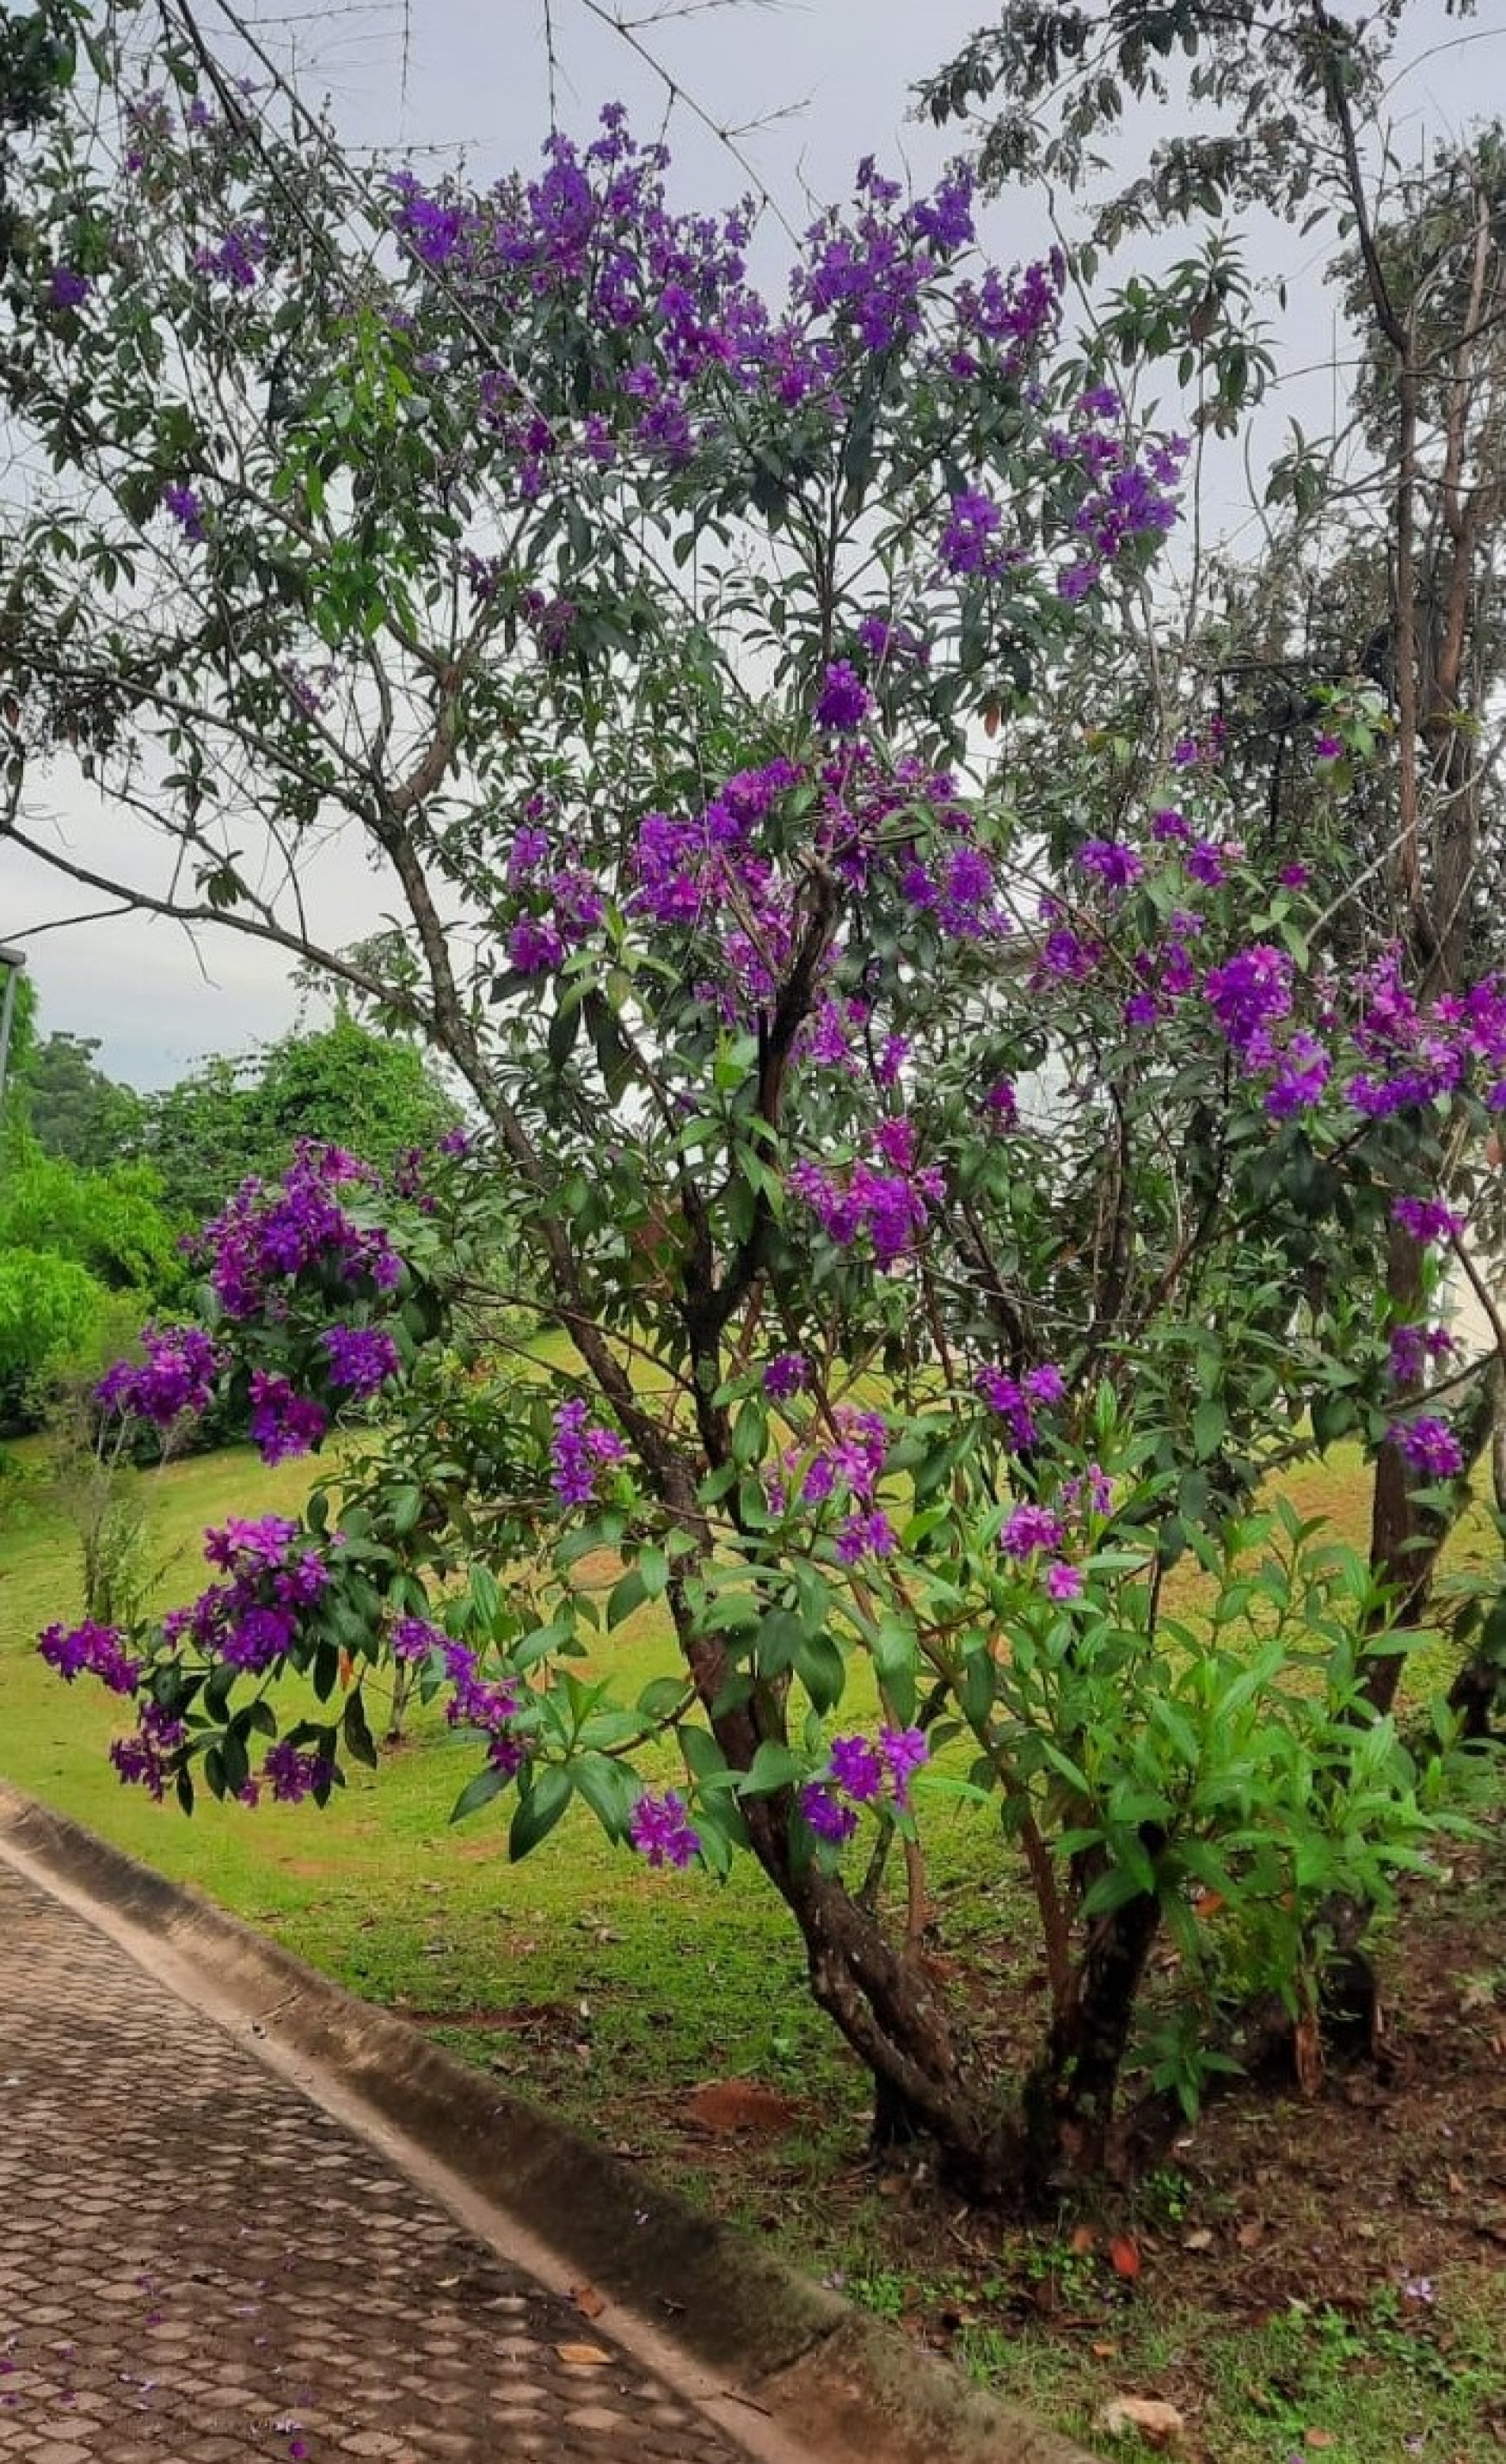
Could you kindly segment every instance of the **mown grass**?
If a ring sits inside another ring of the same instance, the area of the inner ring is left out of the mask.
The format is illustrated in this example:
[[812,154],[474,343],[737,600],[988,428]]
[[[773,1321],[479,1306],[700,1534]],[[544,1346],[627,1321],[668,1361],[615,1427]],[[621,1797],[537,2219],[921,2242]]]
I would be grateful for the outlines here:
[[[1099,2271],[1072,2326],[1074,2253],[1040,2234],[1003,2237],[995,2290],[975,2238],[953,2286],[942,2256],[951,2226],[936,2193],[911,2249],[912,2213],[862,2164],[867,2083],[807,1995],[795,1934],[748,1868],[725,1883],[651,1874],[577,1813],[521,1866],[510,1866],[497,1810],[456,1827],[448,1815],[476,1754],[426,1713],[376,1774],[356,1769],[328,1809],[204,1805],[191,1821],[118,1784],[105,1757],[119,1708],[94,1686],[63,1687],[31,1647],[40,1626],[79,1607],[76,1541],[35,1445],[16,1449],[27,1479],[0,1529],[0,1772],[174,1878],[188,1881],[360,1993],[406,2009],[459,2053],[554,2102],[623,2152],[664,2165],[678,2189],[767,2233],[875,2309],[913,2320],[955,2309],[954,2351],[976,2376],[1084,2437],[1103,2398],[1126,2390],[1167,2395],[1187,2412],[1193,2453],[1227,2464],[1282,2464],[1316,2442],[1335,2464],[1483,2455],[1488,2423],[1506,2417],[1506,2372],[1482,2275],[1439,2281],[1437,2308],[1404,2316],[1381,2302],[1360,2316],[1314,2302],[1253,2323],[1122,2293]],[[149,1474],[164,1604],[200,1588],[202,1529],[229,1514],[295,1510],[310,1485],[306,1464],[269,1469],[237,1450]],[[1028,1924],[1012,1925],[1017,1884],[993,1823],[963,1812],[941,1823],[929,1873],[949,1952],[981,1942],[994,1965],[1035,1966]],[[721,2148],[688,2156],[682,2103],[695,2082],[746,2076],[788,2098],[794,2124],[778,2142],[729,2165]],[[1341,1537],[1363,1543],[1365,1497],[1357,1458],[1342,1453],[1287,1480],[1299,1511],[1329,1513]],[[661,1611],[646,1609],[598,1650],[631,1691],[668,1664]],[[1067,2306],[1021,2326],[1018,2292],[1038,2271],[1066,2285]]]

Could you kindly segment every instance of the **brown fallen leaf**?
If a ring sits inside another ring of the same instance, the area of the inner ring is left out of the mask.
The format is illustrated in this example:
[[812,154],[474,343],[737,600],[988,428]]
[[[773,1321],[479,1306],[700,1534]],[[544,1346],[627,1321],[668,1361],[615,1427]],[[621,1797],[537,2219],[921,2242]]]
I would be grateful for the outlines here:
[[557,2357],[568,2365],[578,2367],[596,2367],[611,2365],[612,2355],[606,2350],[593,2343],[558,2343],[555,2348]]
[[605,2299],[588,2282],[569,2289],[568,2298],[576,2308],[587,2319],[594,2319],[600,2316],[606,2306]]
[[1319,2451],[1332,2448],[1336,2443],[1336,2435],[1326,2430],[1309,2427],[1304,2433],[1304,2444],[1311,2450]]
[[1114,2343],[1100,2341],[1090,2344],[1090,2351],[1095,2358],[1105,2359],[1117,2357],[1120,2348]]
[[1098,2240],[1098,2230],[1093,2224],[1080,2224],[1074,2230],[1069,2246],[1073,2255],[1084,2255],[1094,2248]]
[[1142,2272],[1142,2258],[1138,2244],[1130,2235],[1119,2235],[1110,2242],[1108,2254],[1113,2270],[1122,2278],[1131,2281],[1138,2279]]
[[1250,2219],[1238,2226],[1234,2238],[1239,2249],[1248,2253],[1257,2248],[1263,2236],[1264,2227],[1261,2219]]
[[1122,2396],[1111,2399],[1098,2413],[1095,2427],[1111,2436],[1121,2437],[1135,2431],[1151,2446],[1167,2451],[1179,2440],[1185,2426],[1183,2417],[1174,2406],[1157,2399]]
[[793,2129],[798,2122],[797,2109],[787,2097],[756,2081],[736,2079],[703,2083],[690,2090],[685,2101],[686,2115],[696,2127],[720,2135],[746,2132],[777,2137]]
[[1188,2233],[1183,2239],[1182,2248],[1190,2253],[1205,2253],[1212,2248],[1214,2237],[1212,2232],[1207,2228],[1197,2228]]

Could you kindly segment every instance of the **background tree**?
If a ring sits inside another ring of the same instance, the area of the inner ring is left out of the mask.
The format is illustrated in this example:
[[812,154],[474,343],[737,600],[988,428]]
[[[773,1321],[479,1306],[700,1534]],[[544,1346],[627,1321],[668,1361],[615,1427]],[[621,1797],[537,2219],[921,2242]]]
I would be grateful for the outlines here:
[[96,1064],[100,1040],[55,1030],[34,1044],[16,1070],[17,1090],[31,1133],[45,1154],[90,1170],[107,1167],[134,1150],[139,1134],[142,1105],[133,1089],[111,1080]]
[[142,1099],[139,1146],[161,1178],[165,1200],[175,1214],[195,1225],[214,1215],[244,1179],[257,1176],[274,1179],[286,1169],[299,1141],[338,1144],[385,1172],[406,1152],[430,1147],[459,1122],[458,1108],[412,1040],[371,1031],[343,1010],[325,1029],[293,1031],[257,1054],[237,1059],[216,1056],[171,1088]]

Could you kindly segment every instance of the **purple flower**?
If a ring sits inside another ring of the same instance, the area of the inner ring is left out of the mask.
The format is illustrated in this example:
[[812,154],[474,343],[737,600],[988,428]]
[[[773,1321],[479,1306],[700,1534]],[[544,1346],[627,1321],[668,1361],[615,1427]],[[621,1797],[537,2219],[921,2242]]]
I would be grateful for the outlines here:
[[243,223],[231,227],[218,243],[196,250],[193,261],[195,271],[228,283],[234,290],[249,290],[256,284],[258,267],[267,254],[269,239],[265,227],[258,223]]
[[1232,1046],[1247,1053],[1258,1036],[1291,1010],[1293,963],[1286,953],[1271,945],[1255,944],[1208,972],[1204,981],[1205,995]]
[[858,1828],[859,1815],[854,1807],[844,1803],[824,1784],[813,1781],[802,1784],[799,1793],[800,1811],[807,1824],[817,1837],[833,1845],[840,1845],[852,1837]]
[[1460,1237],[1464,1229],[1464,1220],[1440,1200],[1410,1197],[1399,1197],[1392,1202],[1392,1219],[1421,1243],[1436,1243]]
[[563,1506],[582,1506],[593,1500],[600,1468],[625,1461],[629,1449],[618,1434],[590,1421],[586,1402],[577,1397],[557,1407],[552,1444],[553,1488]]
[[161,496],[162,505],[179,524],[187,539],[195,542],[202,542],[206,537],[203,503],[194,490],[185,483],[170,482],[164,486]]
[[1313,749],[1315,758],[1320,760],[1333,760],[1340,758],[1343,751],[1342,738],[1327,732],[1314,735]]
[[513,926],[508,937],[509,963],[521,974],[552,973],[563,964],[566,955],[565,942],[557,925],[550,919],[529,915],[521,918]]
[[797,1352],[786,1352],[773,1356],[764,1369],[762,1382],[765,1393],[775,1400],[786,1400],[806,1388],[810,1378],[809,1363],[803,1354]]
[[266,1463],[273,1464],[308,1453],[321,1441],[328,1428],[328,1414],[315,1398],[298,1396],[287,1379],[260,1370],[251,1373],[249,1433]]
[[1080,1597],[1084,1587],[1084,1578],[1080,1568],[1071,1562],[1059,1559],[1051,1561],[1046,1567],[1043,1579],[1044,1589],[1049,1598],[1056,1602],[1064,1602]]
[[1277,1058],[1276,1077],[1265,1097],[1265,1108],[1275,1118],[1285,1118],[1319,1102],[1330,1077],[1332,1066],[1328,1053],[1313,1036],[1299,1030]]
[[1277,877],[1280,886],[1296,890],[1305,888],[1311,880],[1311,871],[1307,866],[1299,862],[1290,864],[1280,869]]
[[1018,1107],[1016,1091],[1013,1082],[1006,1078],[995,1081],[987,1090],[983,1098],[984,1108],[1001,1128],[1011,1129],[1018,1124]]
[[319,1339],[329,1357],[329,1376],[332,1387],[348,1390],[358,1399],[369,1398],[379,1391],[387,1378],[396,1374],[400,1364],[396,1342],[383,1329],[338,1325],[327,1329]]
[[1412,1324],[1404,1324],[1392,1329],[1389,1340],[1390,1373],[1394,1382],[1404,1386],[1415,1386],[1423,1380],[1428,1365],[1448,1358],[1455,1349],[1454,1339],[1441,1327],[1430,1328]]
[[662,1796],[645,1790],[634,1806],[628,1821],[628,1839],[652,1867],[671,1866],[686,1869],[700,1852],[700,1839],[688,1821],[687,1804],[677,1791],[666,1791]]
[[1451,1480],[1463,1469],[1464,1457],[1459,1441],[1446,1422],[1434,1416],[1424,1415],[1406,1422],[1393,1423],[1386,1433],[1401,1453],[1409,1470],[1424,1480]]
[[391,1646],[395,1658],[411,1662],[426,1659],[433,1651],[445,1649],[451,1638],[423,1618],[408,1617],[395,1619],[391,1631]]
[[953,575],[964,576],[991,571],[998,557],[993,544],[1003,521],[1000,507],[979,492],[963,492],[951,497],[949,515],[937,546],[943,566]]
[[220,1356],[207,1332],[196,1327],[157,1328],[148,1324],[140,1337],[146,1358],[140,1366],[123,1361],[116,1363],[95,1388],[96,1398],[103,1407],[150,1420],[159,1427],[169,1427],[185,1411],[202,1416],[212,1400],[215,1378],[221,1366]]
[[998,1545],[1002,1553],[1014,1559],[1024,1559],[1039,1550],[1057,1550],[1063,1538],[1063,1528],[1059,1516],[1049,1508],[1031,1503],[1021,1503],[1014,1507],[1001,1529]]
[[80,307],[90,295],[93,286],[89,277],[65,264],[56,264],[52,268],[48,282],[48,305],[55,310],[65,311]]
[[865,1555],[885,1556],[892,1554],[898,1544],[897,1536],[886,1515],[879,1508],[865,1513],[855,1510],[847,1516],[837,1531],[835,1545],[838,1557],[845,1564],[856,1564]]
[[880,1733],[880,1748],[889,1771],[897,1804],[904,1808],[908,1802],[909,1783],[914,1774],[929,1758],[929,1746],[924,1733],[919,1727],[911,1727],[904,1729],[883,1728]]
[[70,1684],[81,1674],[94,1675],[110,1690],[124,1696],[136,1692],[142,1671],[142,1663],[128,1659],[120,1631],[87,1619],[70,1630],[55,1622],[44,1631],[36,1644],[42,1659]]
[[158,1803],[163,1800],[172,1770],[172,1758],[187,1743],[188,1731],[185,1722],[164,1711],[155,1702],[147,1701],[140,1706],[136,1735],[115,1741],[109,1749],[109,1759],[122,1784],[143,1786]]
[[1042,1405],[1054,1406],[1065,1400],[1067,1391],[1066,1382],[1059,1368],[1051,1363],[1044,1363],[1028,1372],[1023,1382],[1025,1391],[1032,1398]]
[[1125,845],[1102,839],[1093,839],[1086,842],[1078,853],[1077,862],[1080,869],[1100,881],[1107,891],[1121,891],[1132,886],[1142,878],[1146,869],[1144,861],[1137,851]]
[[860,1735],[833,1739],[830,1755],[831,1782],[858,1804],[874,1802],[882,1790],[885,1768],[879,1752],[869,1740]]
[[290,1741],[282,1740],[269,1749],[262,1765],[262,1775],[270,1786],[274,1802],[297,1803],[327,1789],[335,1776],[334,1766],[328,1758],[316,1752],[297,1749]]
[[818,726],[835,734],[851,734],[861,727],[871,708],[871,697],[851,665],[844,661],[827,666],[814,714]]

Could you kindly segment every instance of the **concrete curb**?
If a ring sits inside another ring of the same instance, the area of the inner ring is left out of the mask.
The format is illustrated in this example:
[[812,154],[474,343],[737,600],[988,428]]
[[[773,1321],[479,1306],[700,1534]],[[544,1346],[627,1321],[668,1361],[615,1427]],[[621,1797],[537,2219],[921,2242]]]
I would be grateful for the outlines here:
[[544,2109],[529,2103],[439,2048],[400,2018],[349,1993],[190,1889],[175,1884],[72,1821],[0,1782],[0,1855],[72,1902],[196,2005],[410,2167],[444,2199],[447,2184],[465,2187],[463,2222],[486,2234],[489,2211],[500,2247],[510,2220],[551,2260],[558,2282],[585,2280],[662,2343],[667,2338],[775,2435],[771,2447],[840,2464],[1095,2464],[1085,2451],[971,2387],[960,2373],[637,2173]]

